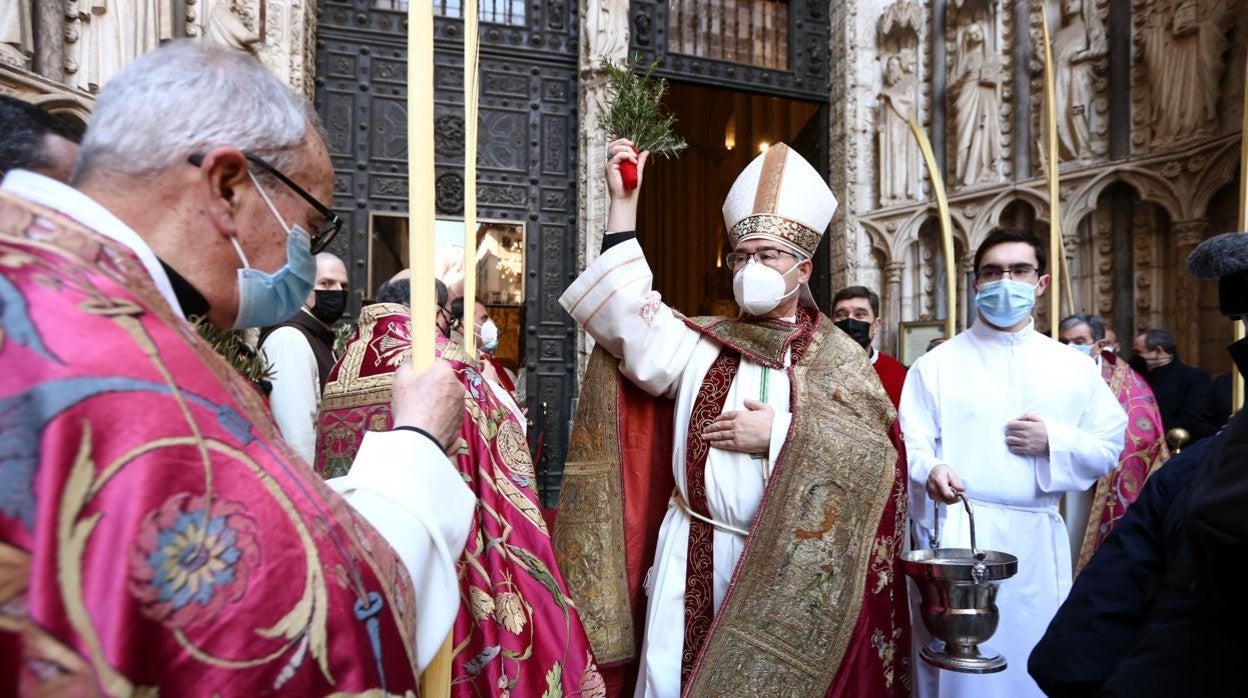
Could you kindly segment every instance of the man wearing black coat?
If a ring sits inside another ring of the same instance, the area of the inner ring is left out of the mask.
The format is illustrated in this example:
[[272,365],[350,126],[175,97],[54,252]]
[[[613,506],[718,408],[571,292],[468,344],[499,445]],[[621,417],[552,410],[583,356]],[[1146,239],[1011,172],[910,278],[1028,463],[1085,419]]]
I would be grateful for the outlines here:
[[[1244,631],[1248,622],[1243,591],[1248,572],[1248,421],[1240,412],[1223,431],[1175,456],[1146,482],[1142,492],[1076,580],[1070,594],[1029,659],[1029,672],[1048,696],[1215,696],[1244,694],[1243,663],[1248,654]],[[1248,316],[1248,235],[1228,234],[1201,243],[1188,259],[1189,272],[1200,278],[1219,278],[1221,311],[1235,320]],[[1248,368],[1248,340],[1239,340],[1228,349],[1241,372]]]
[[1164,427],[1167,431],[1177,428],[1188,430],[1193,443],[1216,432],[1220,424],[1215,424],[1210,413],[1212,381],[1207,371],[1184,363],[1178,358],[1175,339],[1169,331],[1158,329],[1151,329],[1136,338],[1133,345],[1134,355],[1130,362],[1133,368],[1144,376],[1156,398]]

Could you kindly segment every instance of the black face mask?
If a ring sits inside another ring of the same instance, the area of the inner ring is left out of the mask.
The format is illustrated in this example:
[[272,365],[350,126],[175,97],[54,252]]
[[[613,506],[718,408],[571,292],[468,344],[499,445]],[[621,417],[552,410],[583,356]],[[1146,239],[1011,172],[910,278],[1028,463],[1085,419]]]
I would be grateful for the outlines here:
[[871,327],[871,323],[851,318],[847,318],[836,322],[833,324],[866,349],[870,347],[871,341],[870,331]]
[[1147,360],[1141,355],[1135,354],[1127,362],[1130,367],[1139,374],[1144,375],[1147,371],[1148,367]]
[[332,290],[318,289],[314,291],[315,297],[315,306],[309,310],[315,318],[328,325],[332,324],[342,317],[345,311],[348,291],[344,290]]
[[436,315],[440,318],[446,327],[439,326],[435,327],[443,337],[449,340],[453,330],[457,327],[457,322],[450,312],[440,306],[435,309]]

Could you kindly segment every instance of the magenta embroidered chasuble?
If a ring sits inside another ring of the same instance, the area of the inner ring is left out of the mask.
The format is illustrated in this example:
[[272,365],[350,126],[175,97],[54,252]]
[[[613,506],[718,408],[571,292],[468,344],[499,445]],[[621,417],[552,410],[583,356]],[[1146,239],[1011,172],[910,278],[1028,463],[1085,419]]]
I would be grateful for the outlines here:
[[[460,567],[460,610],[455,623],[452,694],[459,698],[475,696],[605,696],[605,689],[577,610],[567,592],[537,500],[533,467],[522,426],[485,383],[478,364],[467,356],[459,346],[438,337],[438,354],[452,365],[465,387],[465,415],[459,453],[453,460],[477,498],[477,507]],[[384,303],[365,306],[345,353],[331,370],[319,412],[316,469],[328,476],[353,459],[366,431],[389,429],[391,418],[389,404],[394,369],[408,359],[411,342],[409,310],[403,305]]]
[[134,252],[47,209],[0,194],[0,694],[139,695],[381,694],[414,695],[419,686],[414,658],[414,594],[405,568],[388,544],[286,446],[256,392],[171,312]]

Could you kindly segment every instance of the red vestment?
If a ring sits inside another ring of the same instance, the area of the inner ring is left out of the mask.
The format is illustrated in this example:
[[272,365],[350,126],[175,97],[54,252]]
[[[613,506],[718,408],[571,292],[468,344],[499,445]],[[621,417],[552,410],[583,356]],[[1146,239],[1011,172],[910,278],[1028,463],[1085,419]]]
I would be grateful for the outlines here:
[[[463,698],[485,695],[543,696],[554,695],[603,696],[605,691],[576,608],[571,603],[557,566],[547,527],[537,502],[533,465],[521,425],[488,387],[477,365],[457,345],[438,337],[438,354],[452,365],[466,389],[460,451],[454,461],[477,498],[477,507],[460,566],[461,607],[453,630],[452,695]],[[384,303],[366,306],[344,354],[330,372],[319,416],[316,469],[330,474],[352,460],[367,430],[389,430],[391,421],[389,402],[394,370],[410,356],[410,313],[404,305]]]
[[907,371],[906,367],[893,357],[883,352],[877,352],[873,367],[895,408],[899,406],[900,399]]
[[135,252],[58,214],[0,192],[0,523],[0,694],[212,695],[413,693],[419,689],[414,650],[414,594],[406,570],[392,549],[361,516],[304,465],[282,439],[256,392],[168,306]]

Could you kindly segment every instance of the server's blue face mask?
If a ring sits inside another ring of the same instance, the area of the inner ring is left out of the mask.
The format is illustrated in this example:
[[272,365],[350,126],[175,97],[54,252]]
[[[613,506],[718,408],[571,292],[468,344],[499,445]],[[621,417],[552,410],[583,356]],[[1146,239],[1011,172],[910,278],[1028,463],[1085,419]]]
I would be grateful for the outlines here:
[[1085,344],[1075,344],[1071,343],[1066,345],[1091,357],[1092,355],[1092,351],[1095,345]]
[[249,176],[271,212],[287,233],[287,262],[272,274],[252,268],[236,238],[230,238],[243,265],[238,271],[239,308],[233,328],[237,329],[268,326],[287,320],[297,312],[315,285],[316,263],[310,249],[311,237],[300,225],[288,226],[255,176],[249,171]]
[[999,328],[1007,328],[1011,327],[1030,315],[1035,305],[1036,285],[1015,281],[1009,277],[981,285],[975,297],[976,307],[988,322]]

